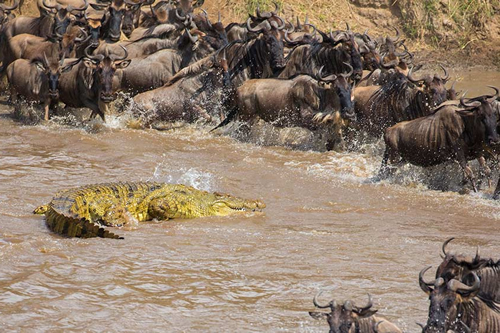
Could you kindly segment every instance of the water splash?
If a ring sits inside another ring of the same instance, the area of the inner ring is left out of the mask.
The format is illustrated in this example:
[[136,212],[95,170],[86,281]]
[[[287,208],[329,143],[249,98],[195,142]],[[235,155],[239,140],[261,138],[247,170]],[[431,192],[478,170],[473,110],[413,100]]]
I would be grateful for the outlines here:
[[215,178],[213,174],[208,172],[203,171],[196,168],[181,168],[173,171],[164,154],[163,156],[164,160],[156,165],[152,177],[147,180],[150,181],[156,181],[170,183],[178,183],[192,186],[198,189],[208,191],[214,191],[215,185]]

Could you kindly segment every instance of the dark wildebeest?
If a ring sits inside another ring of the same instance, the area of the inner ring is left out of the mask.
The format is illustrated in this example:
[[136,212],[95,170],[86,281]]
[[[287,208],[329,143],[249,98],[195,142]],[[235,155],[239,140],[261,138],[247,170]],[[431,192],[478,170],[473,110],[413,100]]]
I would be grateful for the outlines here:
[[58,89],[58,82],[61,74],[70,70],[73,65],[63,66],[64,57],[59,61],[49,61],[44,53],[42,60],[36,59],[32,60],[18,59],[8,66],[6,71],[10,86],[12,102],[17,104],[18,95],[23,96],[28,102],[35,102],[43,104],[45,121],[49,119],[49,109],[55,105],[58,101],[59,94]]
[[10,13],[17,8],[20,2],[16,0],[11,6],[5,5],[7,4],[0,3],[0,32],[2,31],[2,27],[6,24],[7,24],[9,20],[14,18],[13,14]]
[[371,135],[378,136],[384,132],[386,128],[402,121],[410,120],[429,115],[435,107],[446,101],[447,95],[447,90],[445,85],[449,78],[447,71],[443,68],[445,75],[443,78],[437,75],[427,75],[420,79],[414,78],[411,70],[407,77],[401,73],[394,79],[381,86],[377,86],[359,87],[354,90],[354,96],[356,112],[359,124],[365,130]]
[[112,42],[116,42],[120,39],[121,35],[122,24],[124,15],[126,11],[126,3],[122,0],[112,0],[109,5],[93,5],[92,7],[96,9],[100,9],[105,8],[105,12],[102,24],[101,32],[103,33],[102,37]]
[[379,176],[386,177],[389,170],[387,163],[396,161],[398,155],[402,161],[419,166],[426,167],[440,164],[449,161],[456,161],[461,167],[465,175],[472,185],[473,189],[477,191],[473,173],[468,164],[468,160],[475,159],[484,154],[484,146],[488,146],[499,141],[497,130],[498,114],[493,111],[491,102],[497,97],[499,90],[493,87],[497,93],[493,96],[482,96],[471,99],[467,102],[461,99],[459,105],[445,104],[434,110],[431,115],[399,123],[387,129],[384,138],[386,147]]
[[142,6],[148,6],[152,4],[155,0],[140,0],[135,2],[128,0],[124,0],[126,5],[125,12],[123,16],[121,30],[125,35],[128,39],[133,31],[133,30],[139,26],[141,14],[142,14],[141,9]]
[[134,111],[140,113],[146,126],[155,121],[181,121],[194,122],[200,119],[204,119],[209,122],[220,115],[222,106],[230,94],[231,89],[227,64],[224,54],[219,60],[219,52],[205,58],[181,70],[175,75],[162,87],[134,96]]
[[243,41],[235,41],[230,43],[224,48],[227,54],[228,64],[231,75],[231,81],[234,86],[237,87],[247,80],[258,78],[268,78],[272,77],[284,67],[285,63],[283,52],[283,43],[281,39],[280,30],[265,21],[261,26],[249,29],[258,35],[254,38]]
[[[351,71],[347,73],[322,77],[321,69],[317,77],[309,75],[297,75],[289,79],[256,79],[247,81],[237,88],[233,104],[229,108],[231,109],[227,117],[218,127],[225,125],[237,116],[239,120],[248,121],[258,118],[279,127],[302,127],[312,130],[333,130],[332,137],[327,144],[327,149],[331,149],[342,141],[342,129],[349,122],[345,121],[354,116],[351,98],[351,86],[346,80],[352,73],[352,66]],[[331,121],[333,125],[329,127],[319,124]]]
[[344,304],[337,304],[335,300],[330,301],[327,305],[319,305],[317,299],[321,293],[321,292],[314,297],[313,302],[316,307],[322,309],[330,308],[331,313],[315,312],[309,312],[310,316],[316,319],[326,318],[330,328],[329,333],[400,333],[402,332],[397,326],[380,316],[375,316],[375,314],[378,310],[371,309],[373,305],[371,296],[368,293],[368,304],[363,307],[358,307],[354,305],[352,301],[345,301]]
[[495,262],[491,259],[481,259],[479,253],[479,246],[477,249],[475,257],[458,254],[446,250],[447,245],[455,238],[451,238],[443,243],[442,249],[444,256],[443,261],[439,266],[436,272],[436,278],[443,278],[446,283],[453,278],[463,282],[470,282],[471,278],[471,273],[476,273],[481,280],[481,285],[478,297],[485,299],[490,299],[500,304],[500,262]]
[[181,69],[203,58],[216,51],[212,44],[213,40],[191,35],[187,28],[185,34],[180,38],[177,46],[178,50],[165,49],[149,55],[145,57],[132,59],[130,66],[124,72],[121,87],[124,91],[135,94],[160,87],[166,83],[168,79]]
[[280,78],[287,78],[298,73],[309,74],[317,73],[320,67],[324,67],[324,70],[328,73],[337,74],[342,73],[344,66],[344,62],[348,62],[353,68],[353,79],[356,81],[362,77],[363,66],[358,46],[355,40],[352,31],[341,31],[335,35],[331,32],[327,35],[321,32],[322,38],[322,42],[315,42],[311,44],[299,45],[291,50],[286,59],[286,66],[279,75]]
[[65,33],[67,28],[75,19],[74,12],[80,12],[86,10],[88,4],[87,0],[84,0],[84,5],[80,8],[73,8],[72,6],[64,7],[57,5],[52,6],[44,3],[44,4],[51,13],[50,15],[42,15],[38,17],[19,16],[9,22],[5,27],[2,34],[4,35],[5,41],[16,35],[26,33],[42,37],[51,37],[56,31],[61,34]]
[[497,304],[490,301],[484,301],[476,296],[480,290],[480,279],[475,273],[471,273],[472,279],[470,286],[456,279],[452,279],[446,282],[443,278],[438,278],[434,281],[430,282],[426,282],[423,278],[423,276],[430,266],[421,271],[419,275],[419,283],[422,290],[428,295],[430,301],[428,319],[426,326],[422,330],[423,333],[445,333],[449,330],[458,333],[474,332],[479,333],[488,333],[499,332],[500,326],[500,310]]
[[127,52],[124,47],[124,56],[119,57],[107,54],[101,55],[92,55],[72,61],[74,67],[68,72],[61,75],[59,82],[60,100],[68,106],[77,108],[86,107],[92,110],[91,119],[98,115],[104,120],[106,111],[110,102],[114,100],[114,95],[116,88],[121,80],[122,69],[129,65],[130,60],[125,60],[127,57]]

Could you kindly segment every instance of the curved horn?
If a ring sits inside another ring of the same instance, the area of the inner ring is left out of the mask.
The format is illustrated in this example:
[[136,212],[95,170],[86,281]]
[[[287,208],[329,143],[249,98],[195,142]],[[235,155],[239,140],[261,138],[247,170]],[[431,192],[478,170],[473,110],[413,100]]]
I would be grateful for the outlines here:
[[84,0],[84,6],[81,8],[75,8],[69,11],[85,11],[87,9],[89,5],[88,0]]
[[277,16],[279,10],[279,6],[277,2],[273,2],[275,6],[275,10],[270,13],[274,16]]
[[305,23],[304,26],[309,26],[313,28],[313,32],[308,34],[312,35],[310,36],[315,36],[317,32],[317,29],[315,25],[309,23]]
[[276,29],[279,30],[283,30],[286,26],[285,20],[278,16],[275,17],[281,21],[281,25],[277,26]]
[[186,28],[185,27],[185,32],[186,32],[191,42],[191,43],[195,44],[198,40],[198,38],[200,37],[191,35],[190,31]]
[[[250,17],[247,21],[247,27],[248,31],[255,33],[259,33],[263,31],[264,30],[270,30],[270,26],[268,21],[264,21],[254,28],[251,27],[251,19]],[[262,27],[260,26],[264,25],[264,27]]]
[[334,74],[332,74],[326,77],[323,77],[323,72],[324,66],[321,66],[318,72],[318,80],[321,81],[328,82],[335,81],[337,78],[338,77]]
[[366,311],[372,307],[373,306],[373,302],[372,297],[368,292],[368,301],[367,305],[366,305],[363,307],[357,307],[357,310],[360,312]]
[[414,68],[413,65],[409,72],[407,76],[407,77],[411,82],[416,83],[426,80],[424,79],[417,79],[413,77],[413,70]]
[[122,45],[118,45],[123,49],[124,53],[125,54],[121,57],[119,57],[113,56],[112,60],[115,61],[125,60],[128,56],[128,52],[126,48]]
[[495,89],[495,95],[487,95],[486,98],[489,99],[494,99],[492,100],[496,99],[499,95],[499,90],[498,88],[494,86],[489,86],[488,84],[488,87],[493,89],[494,91]]
[[346,31],[349,32],[351,31],[350,27],[347,21],[346,23],[345,21],[346,25]]
[[75,38],[75,42],[78,43],[79,43],[87,39],[88,35],[84,28],[79,27],[79,29],[81,32],[83,37],[79,37]]
[[178,7],[175,11],[175,14],[177,18],[178,19],[182,21],[185,21],[187,17],[187,15],[185,16],[180,15],[179,11],[181,10]]
[[460,105],[466,108],[475,108],[479,106],[480,104],[480,102],[474,101],[472,103],[466,102],[464,97],[465,95],[460,98]]
[[285,32],[292,33],[295,31],[295,26],[289,21],[287,21],[289,24],[291,28],[290,29],[286,29]]
[[339,75],[347,79],[348,78],[352,75],[354,70],[353,69],[353,68],[349,63],[345,62],[342,63],[344,64],[350,68],[349,72],[347,73],[342,73]]
[[267,19],[271,17],[272,17],[272,13],[271,12],[267,13],[261,13],[260,10],[260,6],[258,5],[256,9],[256,16],[261,19]]
[[439,66],[443,69],[444,73],[444,77],[439,77],[440,80],[444,81],[448,81],[450,77],[449,73],[448,72],[444,66],[440,64]]
[[472,274],[474,278],[474,282],[472,286],[469,286],[455,279],[450,280],[447,285],[450,290],[460,293],[472,293],[479,290],[480,286],[480,280],[476,273],[472,271],[471,275]]
[[446,256],[449,254],[446,252],[446,248],[449,243],[456,238],[454,237],[452,237],[450,238],[443,243],[442,247],[442,251],[445,257]]
[[10,7],[4,6],[4,10],[7,11],[11,11],[16,9],[19,5],[19,0],[14,1],[14,4]]
[[420,271],[419,276],[419,284],[421,288],[426,294],[430,294],[432,292],[432,288],[430,286],[434,285],[435,284],[435,280],[431,282],[426,282],[423,277],[426,271],[430,269],[433,266],[428,266]]
[[207,11],[205,9],[201,9],[204,14],[204,15],[206,19],[206,21],[210,29],[213,29],[213,27],[209,19],[209,17]]
[[394,39],[391,37],[387,37],[394,43],[396,43],[400,38],[400,33],[397,27],[393,27],[396,32],[396,35]]
[[59,29],[65,28],[63,26],[59,26],[57,27],[56,27],[54,31],[54,36],[55,34],[56,39],[61,39],[63,38],[63,34],[59,33]]
[[84,55],[88,58],[97,61],[101,61],[105,58],[104,57],[102,54],[94,55],[90,55],[88,52],[92,46],[93,45],[90,45],[86,47],[84,51]]
[[318,308],[325,308],[334,307],[336,306],[336,302],[334,300],[330,301],[327,305],[321,305],[319,304],[317,299],[322,293],[322,291],[320,291],[314,296],[313,300],[313,304]]
[[425,325],[421,323],[417,322],[415,323],[422,328],[422,332],[424,332],[425,328]]
[[395,59],[387,63],[385,63],[382,59],[381,64],[381,66],[386,69],[391,69],[395,67],[399,64],[399,61],[396,59]]
[[342,32],[338,34],[334,37],[332,31],[330,31],[330,38],[336,43],[344,42],[345,41],[349,40],[349,36],[344,32]]
[[42,0],[42,2],[43,6],[47,8],[54,9],[57,7],[57,4],[52,6],[53,5],[49,5],[44,1],[46,0]]

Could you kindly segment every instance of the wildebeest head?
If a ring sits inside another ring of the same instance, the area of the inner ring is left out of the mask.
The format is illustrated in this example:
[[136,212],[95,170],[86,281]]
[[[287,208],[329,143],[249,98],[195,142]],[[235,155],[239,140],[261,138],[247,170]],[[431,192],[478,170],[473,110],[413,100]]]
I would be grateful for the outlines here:
[[88,36],[84,29],[77,26],[73,26],[67,29],[66,33],[60,34],[56,29],[55,35],[56,39],[59,43],[60,49],[60,56],[67,57],[74,57],[74,51],[76,45],[83,42],[87,40]]
[[120,38],[123,19],[126,9],[126,5],[124,0],[113,0],[107,8],[105,16],[106,17],[104,23],[103,22],[104,29],[107,33],[107,37],[110,41],[117,42]]
[[471,287],[455,279],[451,279],[447,283],[442,277],[430,282],[426,282],[423,277],[425,273],[431,266],[423,269],[419,274],[419,283],[422,290],[429,295],[430,304],[427,324],[423,329],[423,333],[444,333],[450,330],[457,332],[464,332],[463,324],[457,314],[459,309],[463,308],[464,304],[470,302],[478,293],[480,289],[480,281],[478,276],[472,272],[473,280]]
[[442,247],[443,255],[443,261],[437,269],[436,274],[436,278],[443,278],[445,282],[455,279],[461,280],[466,274],[483,266],[488,261],[480,259],[479,248],[477,248],[475,257],[467,256],[449,251],[446,250],[447,245],[455,238],[450,238],[444,242]]
[[495,95],[487,95],[473,98],[466,101],[462,97],[460,100],[460,105],[465,109],[457,111],[463,116],[477,118],[482,124],[484,126],[485,140],[487,144],[491,144],[498,143],[500,139],[497,130],[498,121],[499,115],[493,107],[493,104],[496,100],[499,94],[499,89],[490,85],[489,87],[495,90]]
[[55,13],[54,18],[53,32],[55,33],[64,34],[71,23],[75,21],[75,12],[84,12],[88,7],[88,0],[84,0],[84,6],[79,8],[74,8],[70,5],[66,6],[62,6],[59,4],[54,5],[50,5],[44,0],[41,2],[45,8]]
[[285,26],[285,22],[281,19],[282,24],[279,25],[274,22],[270,23],[267,21],[262,22],[262,23],[255,27],[251,27],[250,20],[249,18],[247,21],[247,29],[251,32],[259,34],[260,33],[262,34],[261,38],[265,43],[267,50],[266,50],[270,57],[270,66],[274,73],[281,69],[285,66],[284,50],[284,46],[281,37],[281,30],[283,30]]
[[413,72],[413,67],[409,72],[407,76],[408,80],[412,82],[417,85],[424,95],[425,102],[429,104],[432,108],[436,106],[447,100],[447,90],[445,86],[450,77],[446,69],[441,65],[440,66],[444,72],[444,77],[437,75],[426,75],[422,78],[418,79],[414,77]]
[[368,304],[363,307],[358,307],[354,305],[352,301],[345,301],[344,304],[337,304],[335,300],[330,301],[327,305],[319,305],[316,298],[322,293],[320,292],[314,297],[313,302],[316,307],[321,309],[324,308],[329,308],[331,312],[330,313],[316,312],[309,312],[310,316],[316,319],[326,318],[330,328],[330,333],[350,333],[352,327],[354,327],[359,319],[368,318],[377,312],[377,310],[370,309],[373,305],[371,296],[368,293]]
[[202,8],[202,13],[193,17],[193,21],[200,31],[204,32],[208,37],[211,37],[219,42],[220,46],[215,48],[218,49],[224,45],[228,44],[227,34],[225,30],[224,26],[221,21],[221,15],[219,11],[218,16],[218,20],[216,23],[212,23],[209,18],[207,12]]
[[16,0],[13,5],[9,6],[0,3],[0,27],[8,21],[11,13],[11,11],[15,10],[18,6],[20,1]]
[[381,68],[381,57],[377,49],[377,44],[368,34],[366,30],[363,34],[355,34],[356,41],[359,46],[359,51],[363,60],[363,68],[367,70],[372,70],[376,69]]
[[47,82],[48,88],[48,94],[50,98],[55,99],[59,98],[58,84],[60,75],[70,70],[74,66],[72,65],[63,66],[64,60],[64,54],[60,60],[51,58],[51,61],[44,52],[42,59],[35,58],[32,63],[36,66],[37,72],[37,76],[30,78],[32,79],[31,84],[33,93],[38,94],[44,81]]
[[155,1],[141,1],[143,0],[138,1],[124,0],[126,5],[121,28],[122,32],[124,33],[126,37],[130,37],[133,30],[138,27],[141,13],[141,7],[144,5],[150,5]]
[[128,55],[126,48],[120,45],[120,47],[124,50],[124,54],[121,58],[109,53],[108,49],[106,47],[104,54],[92,55],[88,55],[88,47],[85,51],[86,57],[84,61],[85,66],[92,69],[95,77],[94,81],[98,86],[99,98],[103,103],[108,103],[114,100],[113,79],[117,70],[125,68],[130,64],[131,60],[125,60]]
[[[327,107],[340,107],[340,115],[345,119],[354,120],[355,116],[354,109],[353,97],[351,93],[352,89],[348,79],[351,77],[353,70],[349,63],[343,63],[350,68],[347,73],[343,73],[336,75],[333,74],[326,77],[322,76],[323,67],[319,69],[318,77],[318,81],[328,89],[327,97],[325,101]],[[334,110],[325,110],[327,112]]]
[[291,29],[285,30],[284,39],[287,47],[293,47],[297,45],[311,44],[315,42],[320,42],[321,37],[317,36],[317,28],[313,25],[305,22],[304,27],[310,27],[314,30],[312,32],[308,31],[294,32],[296,31],[291,23]]
[[102,25],[105,19],[105,16],[101,17],[88,17],[86,12],[85,14],[85,19],[86,19],[89,38],[89,45],[96,47],[99,45],[99,38],[101,35],[101,31]]

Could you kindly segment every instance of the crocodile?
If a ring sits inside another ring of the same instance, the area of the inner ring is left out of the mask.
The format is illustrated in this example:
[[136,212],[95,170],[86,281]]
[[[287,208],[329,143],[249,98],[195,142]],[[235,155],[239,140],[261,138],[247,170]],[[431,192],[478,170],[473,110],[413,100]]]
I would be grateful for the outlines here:
[[177,218],[193,218],[211,216],[226,216],[237,212],[260,211],[266,206],[261,200],[247,200],[216,192],[212,193],[200,190],[186,185],[151,182],[127,182],[125,183],[113,183],[93,184],[58,192],[49,204],[37,207],[33,213],[38,214],[44,214],[48,228],[54,232],[63,236],[88,238],[95,237],[121,239],[124,238],[110,231],[104,227],[118,227],[134,221],[139,222],[157,220],[167,220]]

